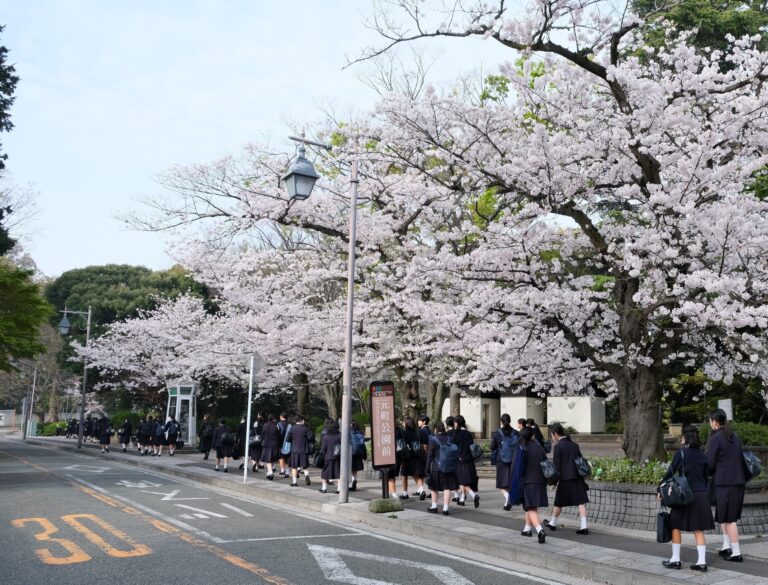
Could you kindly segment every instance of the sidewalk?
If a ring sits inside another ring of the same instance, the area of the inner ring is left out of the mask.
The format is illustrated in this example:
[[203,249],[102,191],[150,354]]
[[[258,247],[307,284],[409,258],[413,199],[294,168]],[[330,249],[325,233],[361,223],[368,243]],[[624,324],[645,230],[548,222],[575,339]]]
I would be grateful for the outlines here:
[[[421,538],[427,533],[431,541],[560,572],[569,575],[617,585],[658,585],[674,583],[733,585],[768,583],[768,538],[745,537],[740,541],[745,563],[730,563],[717,556],[720,537],[708,537],[708,573],[695,573],[687,567],[696,560],[692,535],[683,534],[683,570],[672,570],[662,567],[661,561],[670,557],[670,544],[656,544],[654,533],[635,531],[591,524],[589,536],[575,535],[579,518],[563,514],[556,532],[548,532],[546,544],[538,544],[535,538],[527,538],[520,535],[523,526],[522,511],[519,507],[509,512],[502,511],[503,500],[492,479],[480,479],[481,507],[452,505],[450,517],[426,514],[427,502],[420,502],[416,496],[404,501],[405,510],[393,516],[368,512],[368,501],[381,496],[381,483],[372,472],[361,472],[356,493],[351,491],[349,504],[339,504],[336,495],[318,493],[319,470],[315,470],[313,485],[290,489],[286,479],[266,481],[264,472],[248,473],[247,483],[243,483],[243,473],[237,470],[239,462],[234,462],[228,474],[214,472],[214,461],[204,461],[199,453],[181,452],[170,458],[166,453],[162,457],[140,456],[135,450],[122,453],[120,447],[102,455],[97,444],[84,443],[82,453],[103,460],[109,460],[212,484],[245,494],[257,501],[330,516],[340,522],[361,523],[371,528],[381,528]],[[76,450],[76,442],[59,437],[33,437],[26,442],[59,449]],[[542,518],[548,517],[549,510],[541,509]]]

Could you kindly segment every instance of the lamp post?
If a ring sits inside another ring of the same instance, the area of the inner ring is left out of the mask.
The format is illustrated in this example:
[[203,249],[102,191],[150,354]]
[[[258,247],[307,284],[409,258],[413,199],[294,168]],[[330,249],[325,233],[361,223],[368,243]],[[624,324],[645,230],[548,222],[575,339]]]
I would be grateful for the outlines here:
[[[87,361],[83,361],[83,378],[81,390],[80,411],[79,420],[77,448],[81,450],[83,441],[87,380]],[[59,325],[59,330],[62,335],[67,335],[70,328],[70,323],[67,317],[68,313],[76,314],[82,316],[86,316],[87,320],[86,331],[86,341],[85,346],[88,347],[90,339],[91,327],[91,307],[89,304],[87,312],[68,310],[65,306],[64,315]]]
[[[351,466],[350,439],[351,410],[352,364],[355,258],[358,183],[358,164],[356,160],[352,162],[350,178],[351,188],[348,246],[348,267],[345,348],[345,358],[343,372],[343,384],[342,401],[339,503],[347,503],[349,498],[349,485]],[[290,136],[290,139],[300,144],[297,158],[283,177],[291,199],[302,200],[309,198],[315,182],[319,177],[312,164],[305,156],[306,152],[303,144],[307,144],[330,150],[332,146],[298,137]]]

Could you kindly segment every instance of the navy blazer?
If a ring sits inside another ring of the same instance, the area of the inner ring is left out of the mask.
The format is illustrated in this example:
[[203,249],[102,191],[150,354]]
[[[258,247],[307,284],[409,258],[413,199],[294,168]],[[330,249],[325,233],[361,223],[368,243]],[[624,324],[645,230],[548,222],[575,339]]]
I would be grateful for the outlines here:
[[532,440],[524,447],[527,451],[527,464],[524,479],[524,484],[546,484],[546,479],[540,465],[541,462],[547,459],[547,455],[542,446],[537,442]]
[[669,466],[663,478],[665,480],[682,471],[688,481],[692,491],[706,491],[707,486],[708,468],[708,464],[706,456],[700,449],[692,447],[683,447],[675,453]]
[[338,433],[326,433],[322,438],[320,450],[324,455],[324,459],[327,461],[335,460],[340,458],[340,454],[338,455],[335,454],[335,446],[341,444],[341,435]]
[[711,434],[707,443],[706,452],[709,474],[714,476],[714,481],[716,486],[743,485],[747,482],[744,470],[741,441],[734,432],[730,441],[726,436],[725,429],[721,427]]
[[462,428],[455,431],[452,441],[459,445],[459,462],[464,463],[475,462],[470,450],[470,445],[474,443],[473,435],[467,430]]
[[282,446],[281,434],[277,424],[273,421],[267,421],[263,426],[262,447],[269,448],[278,448]]
[[291,430],[290,437],[287,438],[291,443],[291,453],[310,453],[310,436],[314,441],[314,436],[306,425],[306,424],[301,423],[293,426]]
[[553,451],[553,462],[558,473],[561,481],[566,481],[580,479],[581,477],[578,473],[575,462],[576,458],[582,456],[578,444],[572,441],[570,437],[564,435],[555,445]]

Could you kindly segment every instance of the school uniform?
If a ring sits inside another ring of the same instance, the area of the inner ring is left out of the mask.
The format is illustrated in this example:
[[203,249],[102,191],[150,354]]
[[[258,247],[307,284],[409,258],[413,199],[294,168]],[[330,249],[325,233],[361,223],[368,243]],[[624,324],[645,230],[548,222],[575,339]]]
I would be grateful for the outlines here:
[[581,505],[589,502],[585,480],[578,474],[575,459],[581,456],[580,447],[566,435],[556,443],[553,450],[553,463],[559,475],[554,504],[555,507],[564,507]]
[[322,439],[320,450],[324,456],[324,466],[321,473],[321,479],[328,481],[340,479],[340,457],[341,435],[338,433],[326,433]]
[[474,439],[471,433],[465,429],[457,429],[453,436],[453,441],[459,445],[459,456],[456,474],[459,485],[468,486],[474,491],[478,491],[478,477],[474,460],[469,446],[474,443]]
[[291,450],[289,462],[289,467],[293,469],[301,468],[306,470],[310,467],[309,457],[309,453],[311,449],[311,443],[310,439],[314,439],[314,435],[305,424],[300,423],[293,426],[287,440],[291,441]]
[[230,432],[228,425],[220,425],[214,430],[213,437],[212,446],[216,451],[216,455],[217,459],[227,458],[232,457],[233,445],[227,445],[223,444],[224,436]]
[[280,430],[274,421],[266,421],[263,426],[261,461],[265,463],[274,463],[280,456],[280,450],[282,443]]
[[98,429],[99,435],[99,439],[100,445],[105,446],[109,446],[111,438],[112,430],[110,423],[108,419],[102,419]]
[[520,434],[510,426],[506,434],[504,428],[499,428],[492,436],[490,447],[491,453],[495,452],[496,470],[496,489],[508,489],[510,483],[512,471],[512,467],[514,460],[508,463],[503,462],[501,458],[502,438]]
[[548,506],[548,497],[546,487],[546,481],[540,463],[547,459],[547,455],[543,447],[538,443],[534,441],[530,441],[525,447],[527,452],[526,465],[524,472],[523,508],[525,511]]
[[437,463],[440,447],[448,442],[449,438],[448,434],[433,434],[430,439],[427,451],[426,467],[427,481],[430,490],[438,492],[446,490],[456,490],[460,486],[455,472],[446,473],[440,472]]
[[407,477],[423,477],[425,473],[425,458],[422,457],[421,440],[420,434],[418,429],[403,429],[402,436],[406,446],[407,451],[410,453],[410,457],[401,461],[399,475]]
[[671,508],[670,518],[671,528],[686,531],[701,531],[713,529],[714,525],[711,509],[707,496],[707,487],[708,465],[706,454],[699,449],[691,447],[683,447],[675,453],[663,479],[664,481],[681,472],[685,476],[694,495],[694,501],[687,506]]
[[132,432],[132,426],[130,422],[126,421],[121,426],[118,430],[118,438],[119,442],[124,444],[129,443],[131,438]]
[[215,428],[213,423],[209,421],[204,421],[202,424],[199,436],[199,452],[207,454],[211,450],[212,446],[214,428]]
[[249,438],[249,456],[252,460],[257,462],[262,460],[263,427],[265,424],[257,421],[251,430]]
[[716,499],[715,505],[716,509],[715,520],[719,523],[728,523],[735,522],[741,518],[746,480],[744,469],[741,441],[734,432],[729,440],[723,428],[719,428],[710,435],[706,449],[706,455],[709,474],[714,476]]
[[364,434],[359,431],[351,431],[350,436],[350,449],[353,449],[353,439],[354,435],[358,434],[358,440],[362,441],[363,454],[358,454],[352,453],[352,466],[351,470],[354,472],[365,470],[365,464],[364,462],[367,456],[366,451]]

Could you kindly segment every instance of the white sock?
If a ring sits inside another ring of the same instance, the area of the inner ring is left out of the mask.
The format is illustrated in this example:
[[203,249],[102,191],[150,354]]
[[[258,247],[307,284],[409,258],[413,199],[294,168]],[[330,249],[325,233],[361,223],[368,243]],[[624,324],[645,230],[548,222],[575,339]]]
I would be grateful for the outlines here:
[[434,503],[432,504],[430,509],[437,509],[438,507],[438,505]]
[[723,550],[727,549],[732,547],[731,546],[730,540],[728,535],[724,534],[723,535],[722,550]]
[[470,489],[469,491],[468,489],[468,494],[470,498],[470,499],[474,499],[475,495],[476,495],[475,492]]
[[537,533],[540,533],[543,529],[542,525],[540,524],[535,527]]
[[582,529],[582,530],[587,528],[587,517],[580,517],[580,529]]
[[741,555],[740,548],[740,546],[738,542],[734,543],[731,543],[732,555],[733,556],[737,556]]
[[706,564],[706,545],[696,545],[698,556],[697,564],[702,565],[702,564]]
[[670,562],[680,562],[680,560],[681,544],[674,544],[673,542],[672,547],[672,555],[670,559]]
[[464,492],[462,492],[459,496],[459,501],[461,502],[465,502],[466,496]]
[[407,489],[406,491],[405,489],[402,493],[402,495],[407,497],[408,495]]
[[509,499],[509,495],[508,491],[504,490],[502,490],[502,493],[504,497],[504,499],[505,505]]
[[550,526],[556,526],[557,524],[557,517],[554,516],[553,515],[549,521]]
[[532,525],[526,524],[523,529],[524,533],[525,532],[531,531],[532,527],[530,526]]
[[443,507],[443,511],[447,511],[448,509],[448,505],[444,505]]
[[419,486],[417,490],[418,493],[420,494],[424,492],[424,490],[423,486]]

